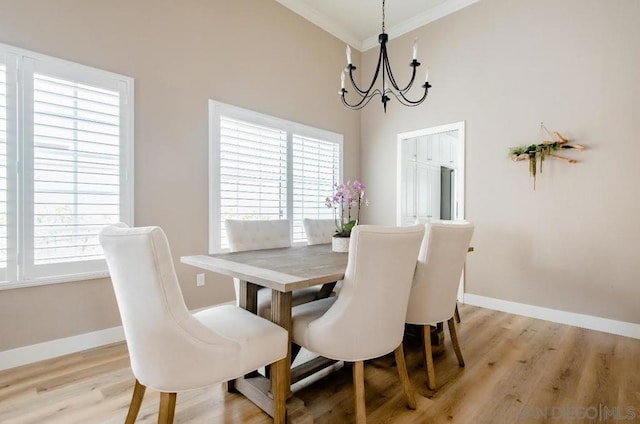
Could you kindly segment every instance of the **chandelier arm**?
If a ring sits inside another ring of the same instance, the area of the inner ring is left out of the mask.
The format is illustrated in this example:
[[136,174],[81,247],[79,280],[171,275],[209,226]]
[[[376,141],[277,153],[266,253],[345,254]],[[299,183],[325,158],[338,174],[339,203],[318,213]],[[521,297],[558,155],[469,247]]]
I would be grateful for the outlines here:
[[392,93],[396,99],[402,104],[406,106],[412,107],[420,105],[426,98],[427,97],[429,85],[425,83],[423,87],[425,90],[423,95],[419,100],[413,101],[404,96],[404,94],[400,92],[397,95],[395,92],[391,91],[391,95]]
[[365,97],[368,93],[368,91],[364,91],[358,87],[358,86],[354,80],[353,75],[353,69],[355,69],[355,67],[351,66],[346,66],[349,71],[349,76],[351,83],[351,84],[356,91],[359,95]]
[[400,88],[393,75],[388,57],[388,53],[386,51],[386,45],[385,47],[385,51],[384,55],[386,60],[384,62],[387,75],[393,87],[400,93],[404,95],[406,93],[410,90],[412,86],[415,81],[417,71],[416,67],[421,65],[415,59],[410,65],[413,69],[412,75],[410,80],[406,87]]
[[382,95],[379,89],[375,89],[370,95],[362,97],[361,101],[357,103],[353,104],[349,104],[346,99],[345,95],[346,91],[342,93],[341,97],[343,105],[350,109],[354,110],[358,110],[364,108],[371,100],[371,99],[377,95]]
[[392,73],[386,48],[386,43],[382,45],[381,52],[383,55],[383,61],[385,72],[390,82],[392,87],[399,91],[400,91],[400,89]]
[[380,68],[383,58],[383,53],[381,49],[376,67],[376,71],[373,77],[371,84],[367,90],[360,89],[354,80],[353,75],[353,69],[356,68],[352,65],[346,66],[349,71],[349,75],[351,83],[354,88],[361,96],[366,97],[369,93],[377,80],[379,74]]
[[417,70],[416,71],[416,66],[412,66],[413,70],[411,78],[407,86],[403,89],[397,90],[404,95],[406,93],[411,89],[415,81]]

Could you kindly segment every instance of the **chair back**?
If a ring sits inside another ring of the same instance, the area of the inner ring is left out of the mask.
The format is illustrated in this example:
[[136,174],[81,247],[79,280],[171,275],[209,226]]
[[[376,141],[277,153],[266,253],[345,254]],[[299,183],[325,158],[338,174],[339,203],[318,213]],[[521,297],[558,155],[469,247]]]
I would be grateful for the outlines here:
[[233,252],[291,247],[291,233],[289,220],[238,220],[226,219],[225,225],[230,251]]
[[324,244],[331,243],[332,237],[336,232],[336,225],[334,219],[316,219],[304,218],[303,223],[308,245]]
[[464,221],[439,221],[426,224],[425,236],[421,246],[407,312],[407,323],[424,325],[425,324],[446,321],[453,316],[456,304],[458,287],[474,229],[474,224]]
[[210,378],[212,365],[216,362],[216,355],[203,350],[203,346],[216,347],[216,351],[227,356],[239,351],[239,345],[213,332],[204,326],[191,315],[185,304],[176,275],[168,242],[164,232],[158,227],[127,228],[124,224],[104,228],[98,237],[103,248],[119,309],[134,375],[144,385],[160,391],[174,391],[211,384],[211,381],[201,381],[205,376]]
[[[358,225],[352,230],[350,242],[347,267],[342,288],[334,304],[319,318],[310,325],[314,327],[314,337],[328,338],[323,343],[333,345],[337,357],[355,361],[381,356],[393,351],[402,341],[408,300],[417,257],[424,232],[424,226],[399,227],[385,227],[365,225]],[[321,327],[324,331],[315,331]]]

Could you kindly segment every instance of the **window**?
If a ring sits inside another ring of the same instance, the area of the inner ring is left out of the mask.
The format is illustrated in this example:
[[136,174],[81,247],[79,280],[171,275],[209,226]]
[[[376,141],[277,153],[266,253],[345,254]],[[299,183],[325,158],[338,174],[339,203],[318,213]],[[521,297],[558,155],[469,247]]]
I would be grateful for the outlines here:
[[3,56],[0,56],[0,281],[6,281],[7,277],[8,257],[8,226],[7,189],[8,185],[7,178],[7,99],[7,70]]
[[292,224],[293,242],[304,242],[306,239],[302,223],[302,218],[333,218],[333,211],[324,205],[325,198],[333,193],[334,185],[341,179],[342,135],[317,129],[216,102],[210,100],[210,251],[215,252],[228,247],[224,225],[225,219],[289,219]]
[[104,225],[119,222],[132,223],[133,189],[133,81],[129,78],[0,44],[0,288],[92,278],[107,275],[106,265],[97,235]]

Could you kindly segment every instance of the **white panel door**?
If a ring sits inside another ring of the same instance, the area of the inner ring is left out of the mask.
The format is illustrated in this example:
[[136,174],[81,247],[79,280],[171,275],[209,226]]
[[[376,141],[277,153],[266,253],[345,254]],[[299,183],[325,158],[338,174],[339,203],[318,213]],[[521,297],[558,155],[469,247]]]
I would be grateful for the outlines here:
[[402,144],[402,156],[403,162],[411,161],[414,162],[417,160],[417,138],[406,139]]
[[417,162],[425,164],[439,164],[440,136],[439,134],[432,134],[419,137],[417,143]]
[[440,164],[447,167],[452,168],[456,168],[456,151],[455,149],[457,141],[458,133],[457,131],[448,131],[450,132],[440,133]]
[[422,164],[418,164],[416,175],[416,194],[417,218],[423,220],[436,219],[440,219],[440,167]]
[[415,162],[410,161],[406,161],[403,171],[402,198],[402,225],[410,225],[414,224],[417,215],[416,208],[417,203],[416,194],[416,185],[417,167]]

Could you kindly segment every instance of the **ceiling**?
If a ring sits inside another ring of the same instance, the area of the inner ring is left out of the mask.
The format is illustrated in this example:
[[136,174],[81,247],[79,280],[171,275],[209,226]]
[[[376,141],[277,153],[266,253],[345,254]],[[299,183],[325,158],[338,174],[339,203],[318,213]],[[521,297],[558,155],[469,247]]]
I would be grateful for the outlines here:
[[[382,14],[382,0],[276,0],[281,4],[362,52],[378,45],[377,36],[381,32]],[[480,0],[388,0],[385,4],[385,30],[391,39],[401,35],[463,8]]]

